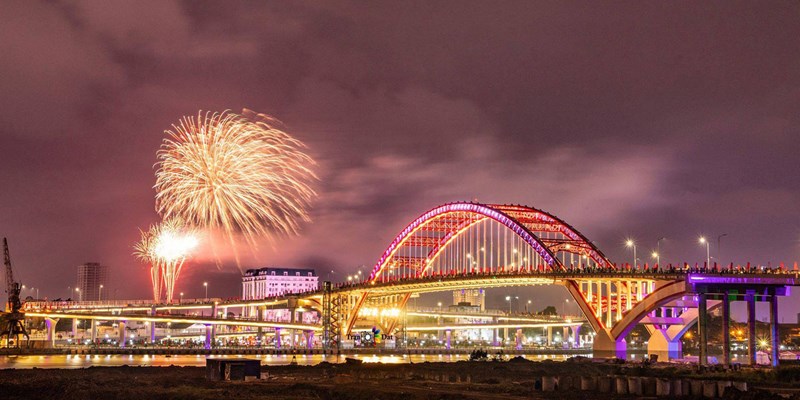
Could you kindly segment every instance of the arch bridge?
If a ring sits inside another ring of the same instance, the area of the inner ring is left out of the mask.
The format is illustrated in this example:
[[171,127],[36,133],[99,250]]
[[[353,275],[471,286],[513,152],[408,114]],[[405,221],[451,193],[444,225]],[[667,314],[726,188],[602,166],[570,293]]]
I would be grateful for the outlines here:
[[[357,325],[377,325],[390,335],[402,325],[401,312],[413,294],[472,288],[489,288],[556,284],[564,286],[577,303],[596,334],[593,348],[595,356],[624,356],[626,349],[625,337],[636,324],[644,323],[653,336],[649,342],[650,352],[666,358],[681,357],[680,338],[696,321],[705,322],[707,308],[721,305],[728,316],[730,301],[746,301],[754,311],[750,318],[753,322],[755,301],[769,301],[774,322],[777,314],[777,296],[788,294],[788,287],[798,283],[797,271],[784,272],[706,268],[641,268],[615,265],[588,239],[576,229],[556,216],[541,210],[521,205],[465,203],[444,204],[423,214],[409,224],[397,235],[377,261],[366,281],[325,290],[322,301],[325,340],[336,341],[349,335]],[[705,341],[701,333],[701,356],[705,354]],[[777,344],[772,349],[777,360]],[[755,357],[753,341],[751,357]],[[724,361],[730,361],[726,351]]]

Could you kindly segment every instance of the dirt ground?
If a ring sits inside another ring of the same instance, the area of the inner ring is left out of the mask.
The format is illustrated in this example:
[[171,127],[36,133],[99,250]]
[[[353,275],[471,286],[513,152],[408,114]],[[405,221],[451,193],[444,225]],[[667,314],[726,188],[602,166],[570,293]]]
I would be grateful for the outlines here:
[[[751,385],[782,386],[788,390],[795,386],[795,372],[777,374],[773,371],[722,372],[714,371],[700,373],[689,367],[624,365],[592,362],[587,360],[560,362],[536,362],[513,360],[505,362],[468,362],[403,364],[397,365],[369,364],[353,365],[324,363],[314,366],[263,366],[261,371],[268,374],[268,379],[248,382],[232,382],[210,381],[205,378],[205,369],[196,367],[94,367],[81,370],[55,370],[41,369],[0,371],[0,391],[5,398],[28,399],[132,399],[224,399],[237,400],[260,399],[338,399],[346,400],[445,399],[588,399],[635,398],[631,396],[616,396],[594,392],[583,392],[576,389],[554,392],[537,391],[537,380],[544,376],[559,376],[628,375],[675,377],[700,377],[751,380]],[[746,393],[727,393],[729,399],[780,399],[774,394],[752,390]]]

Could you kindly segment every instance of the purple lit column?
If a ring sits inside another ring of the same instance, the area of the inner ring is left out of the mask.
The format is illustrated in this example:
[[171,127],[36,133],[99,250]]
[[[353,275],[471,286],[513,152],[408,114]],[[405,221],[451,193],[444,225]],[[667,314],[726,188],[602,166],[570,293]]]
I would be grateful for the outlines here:
[[756,366],[756,308],[754,291],[747,291],[746,297],[748,316],[748,359],[751,366]]
[[729,327],[730,321],[730,300],[729,295],[727,292],[723,294],[722,303],[722,328],[723,342],[722,347],[723,365],[730,365],[730,331]]
[[210,324],[206,324],[205,327],[206,331],[204,347],[207,351],[211,349],[213,344],[212,341],[212,327]]
[[281,328],[277,327],[275,329],[275,347],[276,349],[280,349],[281,347]]
[[771,364],[773,367],[777,367],[779,363],[779,346],[780,344],[778,328],[778,297],[773,293],[769,296],[770,320],[771,342]]

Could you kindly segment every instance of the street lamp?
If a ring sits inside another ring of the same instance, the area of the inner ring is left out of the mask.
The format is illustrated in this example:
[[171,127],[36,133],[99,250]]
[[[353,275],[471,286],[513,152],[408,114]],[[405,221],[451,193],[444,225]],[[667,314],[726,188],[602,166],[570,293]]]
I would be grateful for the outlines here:
[[566,308],[569,303],[569,299],[565,299],[565,302],[562,307],[562,315],[565,316],[566,316]]
[[660,249],[660,242],[665,240],[668,238],[664,237],[660,237],[657,241],[657,247],[656,251],[659,255],[659,258],[662,253]]
[[531,300],[527,300],[527,304],[525,306],[525,311],[527,315],[529,312],[529,307],[532,303],[532,301]]
[[179,296],[180,300],[179,302],[182,303],[184,294],[183,292],[180,292]]
[[657,252],[653,252],[652,255],[652,257],[656,259],[656,265],[660,265],[660,254]]
[[78,292],[79,296],[79,301],[83,302],[82,301],[82,291],[81,293],[80,288],[75,288],[75,291]]
[[205,289],[205,299],[207,302],[208,298],[208,283],[206,282],[204,282],[203,285]]
[[707,252],[707,259],[706,268],[710,268],[710,249],[708,239],[707,241],[705,237],[701,236],[699,239],[699,243],[701,244],[705,244]]
[[637,257],[636,256],[636,246],[635,242],[631,239],[626,240],[626,246],[633,249],[633,264],[632,266],[635,270]]
[[721,238],[726,236],[729,234],[725,233],[718,236],[718,246],[717,250],[718,254],[718,260],[720,263],[722,262],[721,257]]
[[508,312],[510,316],[511,312],[511,296],[506,296],[505,298],[507,302],[508,300],[509,306],[509,310]]
[[102,285],[99,285],[98,301],[101,301],[102,299],[102,290],[104,287],[104,285],[100,284]]
[[437,306],[441,312],[441,310],[442,304],[443,303],[439,302],[438,301]]

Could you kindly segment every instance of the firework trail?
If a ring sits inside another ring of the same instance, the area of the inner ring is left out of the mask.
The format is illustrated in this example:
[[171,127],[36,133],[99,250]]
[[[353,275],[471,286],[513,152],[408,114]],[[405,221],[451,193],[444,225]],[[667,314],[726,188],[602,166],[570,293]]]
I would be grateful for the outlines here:
[[179,218],[170,218],[157,225],[152,225],[148,231],[141,231],[141,241],[134,246],[134,254],[140,259],[151,264],[151,278],[153,287],[154,302],[159,303],[162,289],[165,293],[165,299],[167,303],[172,303],[175,285],[186,259],[197,245],[198,241],[194,232],[185,226]]
[[143,262],[151,265],[150,274],[152,285],[154,303],[160,302],[161,292],[161,262],[155,251],[156,239],[158,236],[158,225],[152,225],[148,230],[140,230],[141,239],[134,247],[134,255]]
[[164,218],[177,217],[196,227],[222,232],[233,246],[238,261],[238,254],[235,248],[235,236],[242,235],[249,245],[255,246],[257,239],[262,237],[274,242],[275,237],[297,234],[300,222],[309,220],[307,210],[316,195],[310,184],[317,179],[311,168],[315,162],[301,150],[306,147],[302,143],[276,127],[279,122],[267,116],[245,110],[244,115],[229,112],[217,113],[198,113],[196,117],[184,117],[169,130],[158,154],[156,178],[156,209]]

